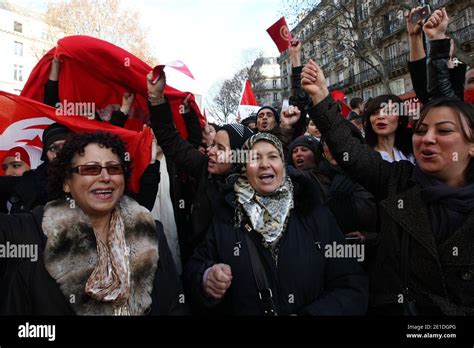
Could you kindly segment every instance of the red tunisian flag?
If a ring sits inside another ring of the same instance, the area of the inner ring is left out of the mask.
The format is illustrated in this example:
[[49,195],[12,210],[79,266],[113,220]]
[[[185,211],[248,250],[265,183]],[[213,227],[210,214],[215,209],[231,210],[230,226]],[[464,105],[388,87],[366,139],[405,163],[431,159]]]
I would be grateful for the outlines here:
[[83,132],[93,132],[99,130],[116,134],[126,143],[127,149],[133,162],[133,168],[130,183],[130,190],[137,193],[139,189],[139,181],[141,176],[150,162],[151,152],[152,133],[150,127],[140,132],[129,130],[106,123],[88,119],[82,116],[60,116],[56,109],[31,99],[0,91],[0,150],[5,151],[11,148],[11,143],[17,144],[28,143],[26,144],[42,147],[40,137],[43,131],[50,123],[57,122],[64,125],[76,133]]
[[343,91],[337,90],[335,90],[330,93],[333,100],[339,102],[340,106],[341,104],[342,109],[341,113],[344,118],[348,118],[347,117],[351,110],[349,106],[344,102],[345,93]]
[[285,51],[289,48],[289,43],[292,39],[292,36],[287,25],[284,16],[275,23],[270,27],[266,30],[275,43],[280,53]]
[[175,69],[186,75],[191,78],[194,79],[194,77],[190,70],[183,62],[179,60],[177,60],[164,64],[156,66],[153,70],[153,83],[156,83],[159,77],[163,71],[165,67],[170,67]]
[[242,120],[246,118],[252,114],[257,112],[260,108],[252,89],[251,85],[250,80],[247,79],[245,85],[244,83],[244,88],[241,99],[240,104],[238,108],[238,112],[241,119]]
[[[51,49],[36,65],[20,95],[43,102],[44,85],[47,81],[53,57],[59,58],[60,62],[59,85],[59,98],[62,103],[93,103],[95,109],[103,119],[109,118],[113,108],[118,109],[121,104],[124,92],[131,92],[136,94],[125,128],[140,131],[149,116],[146,102],[148,97],[147,90],[146,76],[152,69],[151,67],[132,54],[106,41],[86,36],[70,36],[59,40],[56,48]],[[164,92],[170,103],[176,127],[182,137],[186,139],[188,135],[184,121],[179,111],[183,100],[189,93],[177,90],[167,85]],[[196,103],[192,100],[190,104],[200,119],[201,125],[205,122]]]

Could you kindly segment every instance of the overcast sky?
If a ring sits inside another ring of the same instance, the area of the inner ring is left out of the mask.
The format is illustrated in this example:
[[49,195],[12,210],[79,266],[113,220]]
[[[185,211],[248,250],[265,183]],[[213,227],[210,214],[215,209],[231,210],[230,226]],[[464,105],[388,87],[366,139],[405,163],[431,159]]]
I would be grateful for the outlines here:
[[[232,75],[240,67],[242,51],[251,49],[262,50],[266,56],[279,56],[276,47],[265,30],[281,17],[283,0],[121,0],[125,6],[139,11],[144,28],[148,28],[148,37],[156,57],[163,63],[178,59],[182,60],[190,68],[196,79],[195,81],[177,72],[168,72],[168,78],[169,84],[178,89],[186,90],[206,96],[214,82]],[[39,10],[46,9],[47,0],[15,0],[15,2]]]

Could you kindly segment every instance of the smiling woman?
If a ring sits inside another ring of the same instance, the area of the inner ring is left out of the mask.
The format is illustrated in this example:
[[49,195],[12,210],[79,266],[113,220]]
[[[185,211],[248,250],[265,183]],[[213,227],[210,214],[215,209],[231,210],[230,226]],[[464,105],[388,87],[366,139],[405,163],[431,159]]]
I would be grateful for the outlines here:
[[343,120],[338,113],[337,107],[329,95],[322,70],[311,60],[302,71],[302,85],[311,97],[314,106],[309,111],[310,116],[316,123],[338,163],[346,172],[368,190],[380,204],[379,227],[379,240],[374,261],[370,266],[371,306],[373,314],[414,314],[414,306],[406,305],[416,303],[416,313],[423,315],[474,315],[474,284],[472,280],[474,257],[472,233],[474,229],[474,107],[456,99],[445,98],[435,99],[424,106],[412,139],[417,165],[404,161],[390,163],[382,159],[379,154],[360,142],[352,133],[347,121]]
[[[149,211],[123,194],[130,171],[130,163],[125,160],[125,145],[118,137],[109,133],[98,132],[71,135],[51,165],[49,177],[52,201],[28,214],[15,216],[0,214],[0,242],[38,244],[40,251],[39,262],[23,262],[14,259],[0,260],[0,274],[3,278],[0,288],[0,314],[67,315],[109,315],[186,314],[185,307],[180,303],[181,287],[161,223],[154,221]],[[29,279],[26,287],[19,279]],[[24,272],[36,275],[30,278]]]
[[[224,314],[256,315],[364,315],[367,303],[367,283],[365,274],[355,260],[344,256],[338,259],[326,257],[323,250],[328,245],[344,243],[344,238],[329,210],[315,201],[311,182],[296,173],[289,174],[284,166],[282,143],[269,133],[258,133],[247,140],[242,149],[253,153],[254,157],[246,164],[234,186],[234,192],[226,196],[225,201],[215,212],[213,222],[203,243],[197,248],[184,273],[187,289],[196,302],[209,307],[219,306]],[[260,259],[260,274],[264,273],[267,279],[267,285],[258,281],[256,259]]]

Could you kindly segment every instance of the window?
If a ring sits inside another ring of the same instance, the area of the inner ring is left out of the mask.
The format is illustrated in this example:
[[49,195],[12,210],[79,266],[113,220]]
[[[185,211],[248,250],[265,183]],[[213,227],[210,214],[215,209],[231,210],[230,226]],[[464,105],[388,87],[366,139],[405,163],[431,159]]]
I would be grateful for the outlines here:
[[14,55],[21,56],[23,56],[23,43],[15,41],[14,44]]
[[366,100],[372,97],[372,89],[367,89],[363,91],[363,99]]
[[273,101],[278,101],[278,93],[273,93]]
[[327,82],[327,86],[331,86],[332,84],[332,79],[333,81],[332,76],[333,75],[330,75],[326,77]]
[[390,88],[393,94],[398,95],[405,93],[404,83],[404,79],[402,78],[394,81],[392,81],[390,83]]
[[344,72],[342,71],[340,71],[338,75],[338,81],[341,82],[344,80]]
[[322,66],[326,65],[328,62],[327,54],[323,54],[322,56],[321,63]]
[[21,33],[22,33],[22,23],[16,22],[15,20],[14,25],[14,31]]
[[369,69],[370,67],[368,63],[366,61],[362,60],[360,62],[360,69],[361,71],[365,71]]
[[391,45],[386,48],[386,57],[387,59],[391,59],[395,58],[398,54],[398,48],[397,50],[398,45],[396,43]]
[[17,81],[23,81],[22,75],[23,69],[23,67],[24,66],[15,64],[14,67],[14,80]]
[[277,81],[275,80],[273,80],[273,88],[277,88]]
[[384,89],[382,85],[379,85],[374,88],[374,95],[375,97],[380,95],[384,94]]

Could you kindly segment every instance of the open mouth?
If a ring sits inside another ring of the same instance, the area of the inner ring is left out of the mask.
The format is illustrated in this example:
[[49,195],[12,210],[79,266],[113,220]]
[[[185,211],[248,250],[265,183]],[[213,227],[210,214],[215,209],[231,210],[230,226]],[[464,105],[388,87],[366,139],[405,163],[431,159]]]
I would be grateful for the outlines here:
[[425,149],[421,151],[421,154],[424,159],[428,159],[432,158],[436,156],[436,153],[433,151],[431,150]]
[[268,184],[272,183],[275,177],[275,175],[271,174],[263,174],[258,177],[261,182],[265,184]]
[[114,190],[115,189],[110,188],[106,189],[96,189],[92,191],[93,196],[101,200],[107,200],[111,198],[112,198],[112,194]]
[[297,168],[299,168],[303,166],[305,161],[304,160],[303,158],[299,158],[297,159],[296,159],[295,163]]
[[381,123],[376,123],[376,127],[379,128],[383,129],[387,127],[387,124],[385,123],[379,122]]

